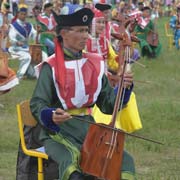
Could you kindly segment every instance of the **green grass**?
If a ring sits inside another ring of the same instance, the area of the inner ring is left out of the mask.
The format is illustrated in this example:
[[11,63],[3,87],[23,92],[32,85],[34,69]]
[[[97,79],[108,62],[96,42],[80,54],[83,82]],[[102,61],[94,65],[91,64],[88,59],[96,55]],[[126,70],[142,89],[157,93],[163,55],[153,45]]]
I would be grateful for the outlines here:
[[[159,37],[163,47],[161,55],[155,60],[149,60],[141,58],[140,62],[147,66],[143,68],[137,65],[133,65],[135,84],[134,91],[135,91],[140,114],[143,125],[143,129],[137,132],[137,134],[163,142],[165,145],[160,145],[130,137],[126,137],[126,148],[134,157],[138,180],[180,180],[180,109],[179,111],[180,103],[180,51],[173,48],[168,50],[168,42],[164,32],[164,22],[168,21],[168,18],[164,18],[159,21],[158,27],[159,29]],[[0,96],[0,104],[3,104],[3,107],[0,107],[0,128],[1,126],[0,135],[0,180],[15,180],[16,162],[19,138],[17,123],[16,104],[23,100],[31,97],[36,81],[34,80],[29,80],[25,79],[16,87],[8,93]],[[11,60],[10,66],[17,69],[17,62]],[[139,83],[135,81],[150,81],[150,83]]]

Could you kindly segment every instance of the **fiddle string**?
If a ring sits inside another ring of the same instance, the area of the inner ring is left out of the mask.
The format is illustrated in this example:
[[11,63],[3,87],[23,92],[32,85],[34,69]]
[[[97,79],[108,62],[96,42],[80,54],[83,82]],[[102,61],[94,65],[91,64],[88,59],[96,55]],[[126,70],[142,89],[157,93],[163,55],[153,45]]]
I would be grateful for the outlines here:
[[[112,158],[113,153],[115,149],[117,141],[117,137],[118,133],[117,131],[114,131],[112,132],[111,143],[109,143],[113,145],[111,146],[110,146],[107,156],[107,158]],[[121,111],[123,107],[123,103],[125,96],[125,90],[124,86],[125,80],[124,82],[124,78],[123,76],[121,80],[122,81],[121,85],[122,86],[118,88],[122,88],[122,92],[120,97],[119,98],[119,102],[117,103],[119,108],[118,107],[119,114],[120,112],[119,119],[121,119]],[[128,46],[125,47],[124,57],[125,67],[124,66],[125,70],[123,74],[124,77],[124,75],[125,71],[126,73],[127,66],[131,65],[130,64],[130,47]],[[115,128],[116,124],[115,122],[113,125],[113,128]],[[116,114],[115,118],[115,120],[117,116]]]
[[[125,67],[126,61],[123,62],[123,63],[122,73],[122,77],[121,75],[119,80],[118,87],[118,91],[116,97],[114,108],[111,121],[112,125],[112,129],[115,129],[115,124],[118,111],[120,105],[122,109],[122,104],[120,104],[121,102],[120,100],[123,93],[123,87],[124,77]],[[106,159],[103,166],[102,171],[102,176],[105,172],[107,167],[108,161],[110,159],[111,159],[115,149],[117,143],[117,139],[118,133],[117,131],[112,130],[112,132],[110,140],[109,141],[111,142],[107,142],[105,143],[109,145],[108,151],[106,155]],[[124,53],[124,58],[123,56],[124,60],[125,60],[125,54],[127,53]]]

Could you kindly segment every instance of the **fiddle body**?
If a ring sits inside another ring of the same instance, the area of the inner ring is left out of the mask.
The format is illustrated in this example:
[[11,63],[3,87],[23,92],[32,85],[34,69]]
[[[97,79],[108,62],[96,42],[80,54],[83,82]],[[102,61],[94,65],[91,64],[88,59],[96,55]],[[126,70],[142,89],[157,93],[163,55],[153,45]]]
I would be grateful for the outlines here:
[[159,34],[153,31],[149,31],[148,36],[147,34],[147,39],[146,39],[149,45],[157,47],[159,42],[158,35]]
[[121,176],[120,170],[121,170],[122,161],[124,145],[125,134],[122,132],[113,131],[104,127],[93,125],[91,125],[88,131],[92,133],[87,135],[81,151],[81,158],[80,165],[82,169],[82,171],[99,178],[101,179],[101,178],[105,180],[119,180]]

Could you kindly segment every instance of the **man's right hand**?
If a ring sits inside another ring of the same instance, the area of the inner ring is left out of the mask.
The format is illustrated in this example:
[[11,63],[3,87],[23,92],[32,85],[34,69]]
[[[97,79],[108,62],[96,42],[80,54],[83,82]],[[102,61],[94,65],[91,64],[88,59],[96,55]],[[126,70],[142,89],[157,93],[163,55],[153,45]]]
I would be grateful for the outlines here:
[[19,41],[15,44],[18,46],[23,46],[25,44],[23,42],[19,42]]
[[71,118],[70,114],[63,110],[64,109],[58,108],[54,111],[53,112],[52,119],[54,123],[58,125],[70,119]]

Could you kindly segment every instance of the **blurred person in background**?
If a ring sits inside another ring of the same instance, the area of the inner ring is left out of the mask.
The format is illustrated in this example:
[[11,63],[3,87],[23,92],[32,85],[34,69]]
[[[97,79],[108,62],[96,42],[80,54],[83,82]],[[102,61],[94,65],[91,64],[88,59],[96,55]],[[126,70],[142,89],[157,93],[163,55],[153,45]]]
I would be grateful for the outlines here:
[[31,56],[29,52],[29,41],[31,40],[35,40],[37,33],[32,24],[26,21],[27,13],[27,6],[24,4],[20,4],[17,16],[17,19],[11,24],[10,25],[9,34],[9,38],[11,45],[9,48],[9,51],[11,55],[17,57],[20,62],[19,68],[17,72],[17,77],[20,79],[22,79],[24,75],[27,75],[28,78],[34,78],[35,76],[35,71],[32,65],[31,64]]
[[43,7],[43,12],[37,16],[37,21],[38,31],[40,32],[40,36],[39,40],[40,44],[45,45],[42,48],[42,49],[43,60],[47,59],[46,58],[54,53],[55,45],[54,47],[54,42],[53,42],[56,35],[55,31],[56,23],[55,21],[52,13],[53,5],[52,3],[45,3]]

